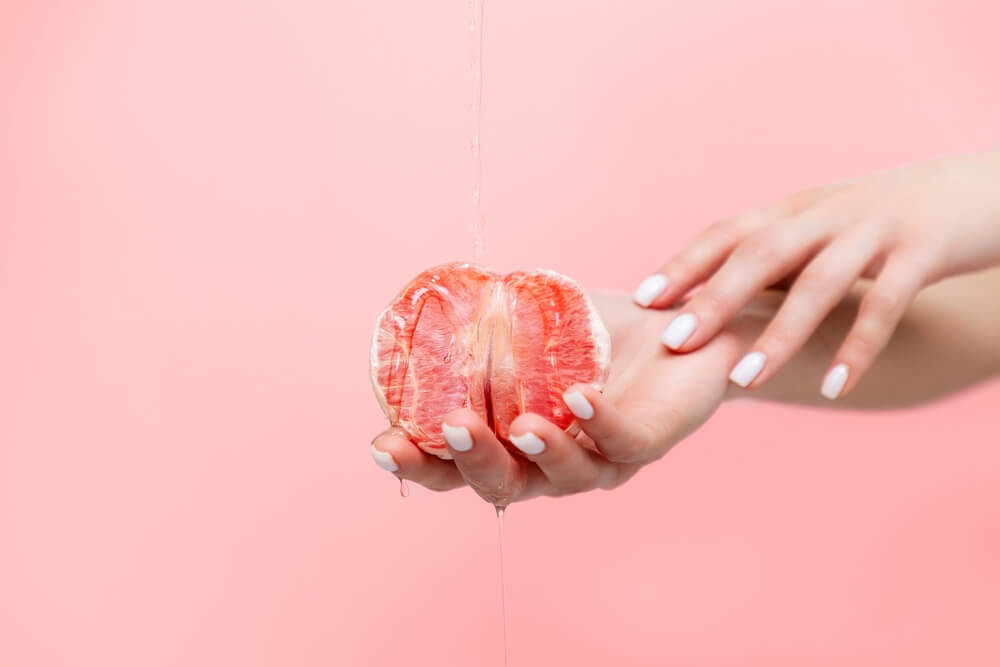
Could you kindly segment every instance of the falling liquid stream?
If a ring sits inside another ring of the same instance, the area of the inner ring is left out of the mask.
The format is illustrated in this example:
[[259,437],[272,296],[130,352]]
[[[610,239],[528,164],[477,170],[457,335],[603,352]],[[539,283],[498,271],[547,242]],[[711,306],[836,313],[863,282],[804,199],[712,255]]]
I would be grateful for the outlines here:
[[503,522],[503,517],[505,508],[497,506],[496,511],[498,523],[499,553],[500,557],[500,576],[501,598],[501,608],[503,624],[504,664],[507,667],[509,663],[508,652],[507,621],[506,606],[506,593],[504,573]]
[[473,95],[471,106],[472,116],[472,136],[470,147],[473,163],[473,185],[472,189],[473,207],[473,253],[475,262],[481,262],[485,246],[485,218],[482,213],[481,205],[482,185],[481,133],[483,75],[482,61],[483,57],[484,10],[485,0],[469,0],[470,17],[469,30],[471,36]]
[[[482,212],[481,202],[482,194],[482,149],[481,142],[483,75],[483,57],[485,0],[469,0],[468,5],[471,14],[470,18],[469,29],[471,35],[473,94],[471,106],[472,116],[472,137],[470,143],[473,165],[473,184],[472,188],[473,210],[473,255],[476,262],[481,264],[485,246],[485,217]],[[503,523],[504,507],[496,506],[499,550],[501,609],[503,629],[504,663],[505,667],[509,666],[506,603],[506,593],[504,576]]]

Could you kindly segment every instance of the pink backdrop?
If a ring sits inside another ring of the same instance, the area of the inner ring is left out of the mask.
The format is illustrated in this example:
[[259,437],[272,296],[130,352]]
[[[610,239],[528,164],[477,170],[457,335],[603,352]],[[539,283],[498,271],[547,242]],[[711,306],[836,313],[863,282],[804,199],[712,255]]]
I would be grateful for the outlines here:
[[[0,6],[0,663],[13,666],[502,665],[495,520],[491,509],[467,491],[399,497],[395,480],[371,463],[367,442],[384,423],[367,383],[367,345],[374,317],[405,280],[427,265],[470,255],[468,14],[465,2],[106,1],[10,2]],[[1000,663],[1000,453],[996,437],[998,386],[908,413],[850,416],[750,405],[732,406],[630,485],[614,492],[515,506],[506,522],[511,665],[995,665]],[[608,0],[497,0],[487,6],[483,205],[488,218],[487,259],[499,269],[550,266],[591,285],[630,288],[711,219],[802,187],[940,153],[985,147],[1000,139],[1000,11],[976,0],[612,2]]]

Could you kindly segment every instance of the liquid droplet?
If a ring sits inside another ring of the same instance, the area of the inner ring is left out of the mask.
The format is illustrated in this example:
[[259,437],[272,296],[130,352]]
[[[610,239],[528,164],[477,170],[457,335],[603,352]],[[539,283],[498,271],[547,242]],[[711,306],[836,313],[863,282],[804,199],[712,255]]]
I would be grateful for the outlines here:
[[410,492],[406,479],[400,478],[400,496],[404,498],[408,497]]
[[480,152],[479,137],[474,135],[470,143],[470,147],[472,152],[475,157],[478,157]]
[[473,229],[473,248],[476,261],[480,260],[485,246],[485,217],[480,214],[477,217]]

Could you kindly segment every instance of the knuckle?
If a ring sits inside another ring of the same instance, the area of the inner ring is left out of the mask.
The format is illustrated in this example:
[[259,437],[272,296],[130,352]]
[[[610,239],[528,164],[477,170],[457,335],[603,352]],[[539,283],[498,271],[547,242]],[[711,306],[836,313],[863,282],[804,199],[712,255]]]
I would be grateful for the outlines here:
[[852,366],[860,366],[876,356],[881,348],[881,342],[871,331],[862,329],[857,331],[850,336],[849,340],[845,343],[844,356],[852,361]]
[[864,296],[859,311],[862,317],[868,319],[880,319],[892,316],[901,311],[904,306],[904,302],[900,290],[885,288],[880,289],[875,287]]
[[627,463],[638,462],[643,458],[644,448],[640,442],[636,439],[631,437],[626,437],[616,441],[613,446],[609,447],[601,451],[608,460],[617,463]]
[[765,212],[758,210],[751,210],[737,215],[725,221],[728,225],[732,232],[741,237],[745,237],[760,229],[766,225],[768,218]]
[[676,257],[663,267],[665,273],[675,280],[680,280],[696,274],[707,264],[713,261],[718,255],[737,241],[739,237],[731,220],[721,220],[711,224],[699,235],[697,239]]
[[773,263],[777,256],[776,248],[773,236],[769,234],[754,233],[736,250],[735,257],[741,265],[751,267]]
[[735,242],[744,235],[737,218],[726,218],[711,223],[705,230],[701,236],[702,239],[709,242],[714,245],[721,243]]
[[752,270],[760,266],[767,268],[780,264],[795,253],[801,242],[798,234],[782,225],[774,225],[757,231],[748,237],[737,251],[742,270]]
[[845,190],[844,185],[825,185],[805,189],[793,194],[782,201],[779,206],[783,214],[790,217],[801,215],[812,209],[818,208],[840,196]]
[[612,463],[608,468],[607,474],[602,478],[599,489],[610,490],[620,486],[633,477],[641,466],[628,464]]
[[718,320],[727,309],[728,300],[722,292],[722,288],[717,283],[708,285],[694,297],[690,306],[690,310],[694,311],[702,322],[709,322]]
[[809,298],[813,298],[824,293],[829,289],[832,282],[832,278],[829,270],[824,266],[816,266],[810,265],[805,268],[795,280],[794,285],[803,295]]
[[662,267],[661,273],[666,274],[672,281],[683,281],[696,272],[696,267],[698,263],[693,249],[689,249],[681,255],[675,258]]
[[697,237],[697,241],[708,242],[714,242],[731,237],[733,232],[733,226],[730,219],[721,219],[710,223]]
[[796,333],[789,324],[782,322],[774,322],[761,338],[758,347],[764,349],[768,354],[769,358],[783,356],[785,352],[796,346],[799,343],[801,336]]

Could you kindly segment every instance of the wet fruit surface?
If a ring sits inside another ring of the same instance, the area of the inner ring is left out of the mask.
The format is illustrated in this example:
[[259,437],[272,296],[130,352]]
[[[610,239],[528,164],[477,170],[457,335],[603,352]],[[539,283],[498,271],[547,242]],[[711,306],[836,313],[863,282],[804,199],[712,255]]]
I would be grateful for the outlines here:
[[602,385],[606,377],[610,356],[609,336],[586,294],[571,280],[552,271],[516,272],[504,276],[475,265],[454,263],[427,270],[410,282],[378,319],[372,343],[370,372],[376,395],[391,423],[404,429],[417,444],[430,453],[448,456],[440,426],[446,413],[465,406],[477,412],[503,441],[507,439],[511,422],[522,413],[533,412],[568,430],[575,421],[560,397],[567,387],[578,382]]

